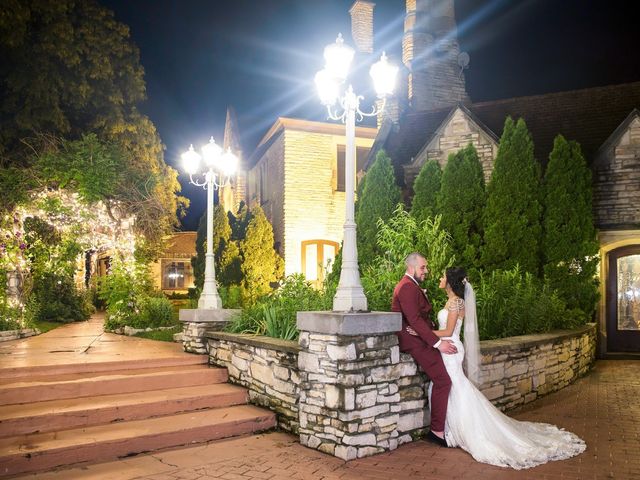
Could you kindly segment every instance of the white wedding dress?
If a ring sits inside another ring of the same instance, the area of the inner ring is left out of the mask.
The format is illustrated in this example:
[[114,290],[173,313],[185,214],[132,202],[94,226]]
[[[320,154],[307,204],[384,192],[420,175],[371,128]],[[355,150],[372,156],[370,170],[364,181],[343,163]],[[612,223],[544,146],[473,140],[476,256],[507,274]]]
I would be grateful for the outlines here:
[[[495,407],[491,403],[468,379],[463,370],[464,347],[459,336],[464,319],[458,319],[451,338],[458,350],[457,354],[442,354],[444,364],[452,382],[452,387],[449,396],[445,427],[445,438],[449,447],[460,447],[472,455],[477,461],[503,467],[522,469],[533,467],[550,461],[566,459],[582,453],[586,447],[585,442],[575,435],[549,424],[518,421],[508,417]],[[437,315],[441,330],[446,327],[448,310],[441,310]],[[429,400],[432,393],[429,388]]]

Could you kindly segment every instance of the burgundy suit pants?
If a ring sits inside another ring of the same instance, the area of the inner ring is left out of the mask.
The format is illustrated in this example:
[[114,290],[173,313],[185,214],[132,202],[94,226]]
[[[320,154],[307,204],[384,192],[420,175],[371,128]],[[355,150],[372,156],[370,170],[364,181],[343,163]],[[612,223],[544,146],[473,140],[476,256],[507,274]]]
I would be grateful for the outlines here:
[[438,432],[444,431],[448,402],[448,398],[451,387],[451,381],[444,365],[439,351],[428,346],[410,349],[408,352],[427,374],[433,383],[432,390],[430,410],[431,410],[431,430]]

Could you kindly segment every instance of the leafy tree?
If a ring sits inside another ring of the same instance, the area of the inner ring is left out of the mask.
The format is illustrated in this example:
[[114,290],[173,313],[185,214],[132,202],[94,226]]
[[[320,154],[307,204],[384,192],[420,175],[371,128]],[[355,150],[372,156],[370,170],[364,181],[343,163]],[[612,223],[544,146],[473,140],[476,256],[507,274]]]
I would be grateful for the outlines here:
[[540,167],[534,157],[532,139],[523,119],[519,119],[516,124],[509,116],[505,124],[493,170],[487,189],[487,205],[484,213],[485,243],[482,253],[482,265],[489,270],[499,269],[508,270],[519,264],[523,271],[538,275],[540,267],[540,240],[542,233],[541,216],[542,210],[540,194]]
[[251,211],[251,219],[247,227],[246,236],[240,243],[240,251],[242,259],[243,287],[245,296],[248,301],[252,301],[270,292],[272,288],[271,284],[277,282],[283,275],[284,264],[282,259],[274,249],[274,242],[273,229],[261,207],[256,205]]
[[382,149],[377,155],[375,161],[365,176],[365,182],[362,192],[356,217],[357,231],[357,244],[359,263],[363,267],[371,263],[374,258],[380,251],[374,240],[376,236],[378,220],[386,221],[392,216],[394,209],[401,199],[401,192],[396,182],[393,167],[390,159]]
[[435,160],[429,160],[424,164],[415,180],[413,185],[414,195],[412,200],[411,213],[418,221],[422,221],[429,217],[433,217],[437,212],[437,198],[440,192],[441,187],[442,171],[439,163]]
[[544,274],[549,284],[561,294],[569,308],[579,308],[589,316],[594,312],[598,296],[596,275],[598,246],[592,211],[592,181],[591,172],[584,159],[579,144],[558,135],[555,139],[545,174],[543,188],[545,210],[543,223],[544,229],[543,249],[544,263]]
[[175,194],[180,191],[176,172],[164,163],[161,143],[153,124],[136,109],[145,96],[145,86],[137,49],[130,40],[128,27],[116,21],[112,13],[93,0],[44,0],[36,2],[19,2],[11,0],[0,12],[0,165],[3,169],[0,178],[1,207],[6,211],[18,202],[28,201],[28,194],[34,189],[57,187],[76,189],[87,203],[101,199],[114,215],[116,210],[136,217],[135,230],[146,238],[144,243],[150,257],[160,247],[163,236],[178,225],[177,212],[182,212],[188,202]]
[[459,262],[468,269],[480,267],[479,259],[483,233],[482,218],[486,198],[483,171],[475,147],[471,144],[454,154],[450,155],[442,176],[441,183],[442,187],[438,200],[438,211],[442,216],[442,226],[451,236],[453,249]]

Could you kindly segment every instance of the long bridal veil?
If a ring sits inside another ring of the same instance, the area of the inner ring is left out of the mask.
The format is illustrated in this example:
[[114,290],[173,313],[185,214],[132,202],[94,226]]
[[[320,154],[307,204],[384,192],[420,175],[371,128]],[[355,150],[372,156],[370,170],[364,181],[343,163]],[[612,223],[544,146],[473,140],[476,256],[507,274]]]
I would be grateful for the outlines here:
[[465,306],[464,329],[464,347],[465,353],[464,364],[466,371],[467,377],[474,385],[478,386],[480,374],[481,358],[478,327],[477,323],[476,300],[474,289],[469,281],[464,280],[465,288],[464,296]]

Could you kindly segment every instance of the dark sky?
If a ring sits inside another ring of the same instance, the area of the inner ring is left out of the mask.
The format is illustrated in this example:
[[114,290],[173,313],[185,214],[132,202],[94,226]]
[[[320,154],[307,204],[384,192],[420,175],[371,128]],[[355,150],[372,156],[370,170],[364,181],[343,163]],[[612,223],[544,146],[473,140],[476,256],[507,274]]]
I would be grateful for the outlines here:
[[[341,31],[350,44],[349,0],[101,0],[102,4],[114,11],[117,19],[130,26],[132,39],[140,47],[142,64],[145,69],[148,99],[142,108],[155,124],[166,147],[165,161],[180,171],[179,156],[192,142],[197,147],[213,136],[221,144],[227,105],[235,107],[246,157],[278,116],[291,116],[322,120],[324,112],[315,94],[312,77],[323,65],[322,50]],[[632,6],[635,2],[618,0],[457,0],[455,4],[460,48],[470,54],[470,64],[465,73],[468,92],[473,102],[640,80],[640,54],[637,49],[637,18]],[[377,0],[375,11],[375,49],[385,49],[399,61],[405,5],[404,0]],[[187,185],[188,180],[182,175],[183,194],[193,199],[189,215],[183,222],[185,229],[195,229],[204,208],[205,196],[203,191]]]

